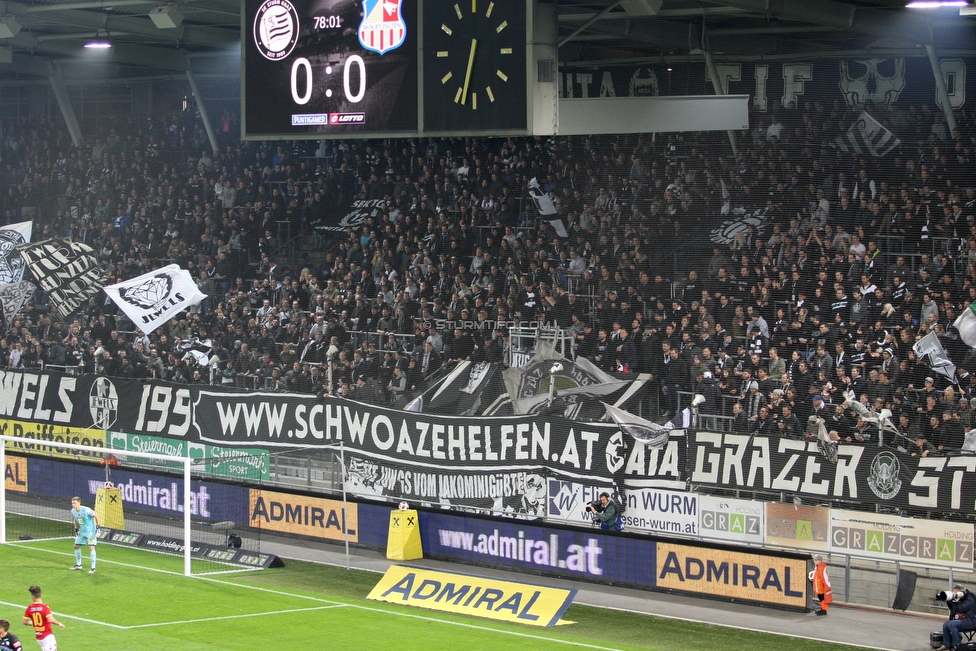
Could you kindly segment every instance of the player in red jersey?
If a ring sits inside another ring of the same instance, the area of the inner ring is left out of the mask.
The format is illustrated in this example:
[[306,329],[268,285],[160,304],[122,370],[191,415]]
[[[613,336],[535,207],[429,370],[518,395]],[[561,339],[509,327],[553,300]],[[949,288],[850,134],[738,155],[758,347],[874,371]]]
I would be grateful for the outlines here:
[[32,604],[26,609],[22,624],[33,626],[36,638],[42,651],[57,651],[57,643],[52,631],[52,625],[58,625],[62,630],[66,627],[56,619],[47,604],[42,602],[41,590],[40,586],[32,586],[28,589],[32,597]]

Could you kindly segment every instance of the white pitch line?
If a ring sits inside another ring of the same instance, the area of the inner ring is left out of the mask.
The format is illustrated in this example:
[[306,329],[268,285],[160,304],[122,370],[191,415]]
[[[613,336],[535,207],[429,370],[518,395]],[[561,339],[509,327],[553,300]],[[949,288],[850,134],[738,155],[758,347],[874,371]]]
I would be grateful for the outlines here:
[[[61,612],[53,613],[61,618],[80,621],[121,630],[124,630],[130,627],[118,625],[91,619],[66,614]],[[0,605],[4,605],[22,609],[24,608],[23,604],[16,604],[0,601]]]
[[[295,598],[299,598],[321,603],[345,606],[357,609],[413,619],[512,636],[592,649],[599,651],[620,651],[616,648],[600,646],[579,642],[514,631],[507,631],[491,627],[453,621],[409,613],[403,613],[390,610],[334,601],[316,597],[227,581],[201,576],[192,576],[191,578],[251,590]],[[105,562],[138,569],[143,569],[178,576],[185,576],[181,573],[173,572],[113,561],[99,559],[99,563]],[[34,548],[56,554],[72,556],[68,553]]]
[[176,625],[182,625],[196,623],[210,622],[222,620],[236,619],[270,615],[277,615],[301,612],[313,611],[345,607],[344,603],[336,605],[320,606],[306,608],[281,610],[275,611],[234,615],[206,618],[167,622],[163,622],[135,625],[127,626],[121,628],[130,629],[135,629]]
[[[592,649],[599,651],[619,651],[619,648],[599,646],[577,641],[566,640],[539,635],[514,631],[508,631],[487,626],[452,621],[433,617],[366,606],[357,604],[348,603],[343,605],[356,609],[431,622],[512,636]],[[319,601],[327,601],[321,599],[255,586],[244,585],[232,582],[204,577],[194,577],[203,580],[236,587],[246,588],[279,595],[303,598]]]

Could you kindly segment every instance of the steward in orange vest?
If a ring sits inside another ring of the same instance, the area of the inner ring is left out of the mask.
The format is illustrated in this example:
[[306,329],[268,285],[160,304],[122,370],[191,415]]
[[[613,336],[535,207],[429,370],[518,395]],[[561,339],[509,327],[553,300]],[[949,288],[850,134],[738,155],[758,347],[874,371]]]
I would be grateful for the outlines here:
[[816,613],[817,616],[826,616],[828,606],[833,601],[831,584],[829,578],[827,570],[827,566],[821,555],[815,555],[816,568],[809,573],[809,578],[813,583],[814,592],[817,596],[820,602],[820,609]]

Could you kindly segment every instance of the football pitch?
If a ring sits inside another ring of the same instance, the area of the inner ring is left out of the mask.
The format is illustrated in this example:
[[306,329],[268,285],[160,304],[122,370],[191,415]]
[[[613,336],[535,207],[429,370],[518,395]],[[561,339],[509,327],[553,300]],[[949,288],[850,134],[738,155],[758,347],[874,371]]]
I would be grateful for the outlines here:
[[59,539],[0,545],[3,572],[0,584],[0,618],[10,620],[25,649],[37,648],[30,628],[19,623],[29,599],[27,587],[40,584],[45,600],[67,630],[55,629],[60,651],[117,649],[127,651],[168,649],[226,651],[256,648],[281,650],[337,649],[360,650],[436,650],[599,649],[712,650],[719,651],[754,650],[840,651],[851,647],[574,605],[563,618],[574,623],[552,628],[513,625],[364,600],[379,578],[379,574],[286,560],[286,568],[204,577],[183,577],[182,559],[139,550],[99,545],[98,573],[89,576],[87,550],[84,555],[85,572],[67,570],[74,563],[71,539]]

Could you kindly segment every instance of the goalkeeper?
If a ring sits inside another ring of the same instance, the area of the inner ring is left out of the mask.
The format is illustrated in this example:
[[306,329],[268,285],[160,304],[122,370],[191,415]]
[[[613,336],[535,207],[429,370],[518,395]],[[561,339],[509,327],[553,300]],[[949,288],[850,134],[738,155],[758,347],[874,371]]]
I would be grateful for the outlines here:
[[75,545],[74,543],[75,565],[68,569],[75,570],[82,570],[82,545],[88,544],[90,552],[90,569],[89,574],[94,574],[96,570],[96,556],[97,534],[100,520],[95,511],[88,507],[82,506],[80,497],[76,496],[71,498],[71,514],[74,525]]

